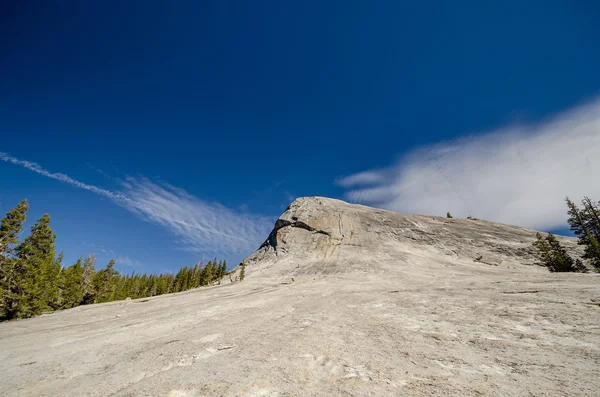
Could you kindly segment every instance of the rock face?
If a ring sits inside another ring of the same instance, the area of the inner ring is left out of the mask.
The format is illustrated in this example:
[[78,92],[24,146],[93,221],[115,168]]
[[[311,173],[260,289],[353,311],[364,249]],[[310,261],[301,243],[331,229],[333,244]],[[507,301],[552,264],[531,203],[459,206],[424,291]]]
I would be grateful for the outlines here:
[[[523,396],[597,396],[600,389],[600,302],[600,279],[597,274],[553,274],[535,264],[534,231],[485,221],[397,214],[325,198],[301,198],[291,204],[259,250],[246,259],[246,280],[166,296],[80,307],[39,318],[0,324],[0,396],[375,396]],[[573,253],[581,252],[574,239],[562,238],[561,242]]]
[[[471,265],[475,262],[517,271],[548,272],[535,266],[538,261],[535,250],[532,246],[537,231],[480,220],[418,215],[405,215],[347,203],[340,200],[318,197],[308,197],[295,200],[277,221],[272,232],[256,253],[246,259],[247,271],[263,277],[311,274],[323,274],[357,272],[373,273],[420,272],[413,267],[418,265],[420,270],[444,272],[441,268],[460,264]],[[580,256],[582,251],[573,238],[559,238],[560,242],[574,255]]]

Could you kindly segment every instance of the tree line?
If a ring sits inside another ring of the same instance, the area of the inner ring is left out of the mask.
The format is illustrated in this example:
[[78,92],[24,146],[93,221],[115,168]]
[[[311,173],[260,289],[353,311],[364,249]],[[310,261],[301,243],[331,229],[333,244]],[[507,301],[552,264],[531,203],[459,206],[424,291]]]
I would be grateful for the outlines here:
[[584,197],[581,203],[581,208],[567,197],[566,201],[569,217],[568,222],[570,229],[578,239],[578,244],[584,246],[584,253],[582,257],[574,260],[560,244],[554,235],[550,233],[544,237],[541,233],[537,233],[536,240],[533,244],[537,249],[541,262],[553,272],[587,272],[588,270],[581,259],[585,259],[596,271],[600,271],[600,202],[596,203],[587,197]]
[[177,273],[121,275],[114,267],[116,262],[113,258],[104,269],[96,270],[96,256],[91,255],[68,267],[62,266],[63,254],[56,254],[55,235],[50,226],[50,216],[46,213],[32,226],[30,234],[25,238],[20,240],[29,207],[27,200],[24,200],[6,214],[0,224],[0,319],[26,318],[38,315],[44,312],[65,309],[87,304],[107,302],[129,298],[135,299],[188,290],[196,287],[209,285],[220,280],[228,274],[226,261],[213,260],[206,263],[198,263],[194,266],[181,268]]

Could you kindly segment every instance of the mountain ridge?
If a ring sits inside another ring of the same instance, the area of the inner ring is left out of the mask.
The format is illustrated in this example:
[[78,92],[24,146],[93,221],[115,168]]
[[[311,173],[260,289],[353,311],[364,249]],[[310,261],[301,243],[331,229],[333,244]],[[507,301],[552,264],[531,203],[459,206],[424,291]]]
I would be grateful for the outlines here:
[[[482,220],[450,218],[430,215],[416,215],[402,214],[361,205],[347,203],[341,200],[315,196],[296,199],[277,220],[269,236],[258,250],[244,260],[249,274],[253,273],[253,264],[269,264],[271,268],[284,265],[290,261],[330,264],[329,258],[335,256],[336,260],[355,260],[359,257],[368,262],[368,256],[375,254],[373,248],[383,241],[383,248],[395,263],[403,263],[404,259],[397,257],[399,252],[415,255],[424,251],[436,251],[448,259],[462,259],[494,266],[507,266],[522,269],[523,265],[530,266],[538,263],[537,250],[532,246],[537,231],[527,228]],[[575,238],[558,236],[559,240],[573,256],[581,256],[582,250]],[[291,275],[299,273],[291,271]],[[396,244],[396,248],[389,245]]]

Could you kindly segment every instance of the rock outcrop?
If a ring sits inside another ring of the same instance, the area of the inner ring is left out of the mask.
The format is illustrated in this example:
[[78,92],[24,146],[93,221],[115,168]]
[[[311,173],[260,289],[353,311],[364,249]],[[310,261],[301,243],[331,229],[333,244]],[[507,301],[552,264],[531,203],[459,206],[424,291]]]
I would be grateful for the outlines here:
[[[286,276],[298,276],[305,274],[360,272],[372,273],[377,272],[392,273],[409,271],[414,272],[413,265],[418,265],[429,270],[443,272],[444,267],[463,264],[468,265],[478,264],[498,267],[512,271],[547,272],[546,268],[537,268],[538,259],[532,243],[535,239],[536,231],[524,228],[481,220],[448,218],[435,216],[400,214],[322,197],[306,197],[295,200],[281,216],[267,239],[256,252],[246,259],[247,271],[259,277]],[[558,237],[571,254],[579,256],[583,253],[573,238]]]

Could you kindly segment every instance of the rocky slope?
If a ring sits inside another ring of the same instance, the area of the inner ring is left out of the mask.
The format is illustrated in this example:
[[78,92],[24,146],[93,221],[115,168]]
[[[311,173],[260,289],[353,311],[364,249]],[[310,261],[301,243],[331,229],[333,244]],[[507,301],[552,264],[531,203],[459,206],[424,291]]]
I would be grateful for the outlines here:
[[[256,272],[255,276],[270,278],[274,276],[298,276],[308,274],[326,274],[355,272],[372,273],[407,273],[420,277],[431,272],[444,274],[444,267],[468,266],[452,270],[480,273],[490,271],[486,266],[473,266],[478,263],[497,267],[501,270],[548,273],[546,269],[538,268],[535,250],[532,246],[536,231],[528,229],[475,219],[451,219],[434,216],[400,214],[322,197],[300,198],[293,202],[277,221],[273,230],[260,249],[245,260],[248,272]],[[573,255],[580,256],[582,251],[573,238],[558,238]]]
[[[81,307],[39,318],[0,324],[0,396],[27,396],[397,396],[468,396],[491,395],[514,396],[596,396],[600,387],[600,305],[600,278],[595,274],[552,274],[536,264],[531,246],[535,231],[484,221],[397,214],[325,198],[301,198],[292,203],[261,248],[245,260],[247,277],[244,281],[155,298]],[[560,240],[573,252],[580,250],[573,239]]]

